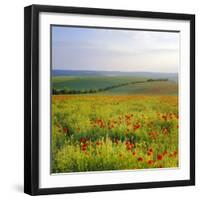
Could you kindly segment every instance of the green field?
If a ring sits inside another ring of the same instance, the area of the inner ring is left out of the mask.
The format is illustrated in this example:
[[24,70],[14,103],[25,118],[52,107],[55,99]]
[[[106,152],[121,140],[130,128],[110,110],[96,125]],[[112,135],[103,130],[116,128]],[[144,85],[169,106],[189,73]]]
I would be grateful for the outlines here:
[[[121,95],[134,94],[165,95],[177,95],[178,93],[178,84],[174,81],[168,80],[170,81],[159,81],[147,82],[148,78],[148,77],[139,78],[133,77],[109,77],[103,76],[89,77],[61,76],[57,76],[52,78],[52,88],[54,88],[58,90],[60,89],[77,90],[85,90],[96,89],[105,88],[110,86],[114,86],[120,84],[129,83],[131,83],[126,85],[100,92],[100,95],[104,94],[105,95]],[[139,81],[143,83],[133,83],[132,85],[132,82],[137,82]]]
[[[157,168],[163,168],[178,167],[179,162],[178,157],[178,83],[170,80],[166,81],[147,81],[148,77],[140,78],[119,76],[115,77],[98,76],[92,77],[58,76],[52,78],[52,87],[58,89],[66,88],[69,90],[86,90],[103,88],[126,83],[127,84],[106,90],[90,94],[52,95],[52,164],[51,169],[52,173],[69,172],[97,171],[108,170],[138,169]],[[133,83],[138,81],[142,81],[142,83]]]
[[130,84],[126,86],[113,89],[109,91],[106,91],[105,94],[106,94],[115,95],[113,94],[120,95],[125,95],[129,94],[132,95],[136,94],[155,95],[177,95],[178,91],[178,85],[175,83],[171,81],[156,81],[154,82],[149,82],[133,84]]
[[61,76],[62,77],[56,76],[58,77],[53,77],[53,82],[52,87],[58,89],[68,88],[71,89],[75,89],[79,90],[80,89],[95,89],[102,88],[113,85],[130,82],[131,81],[138,81],[147,80],[147,78],[120,77],[105,77],[107,76],[101,77],[98,76],[94,77],[85,77]]

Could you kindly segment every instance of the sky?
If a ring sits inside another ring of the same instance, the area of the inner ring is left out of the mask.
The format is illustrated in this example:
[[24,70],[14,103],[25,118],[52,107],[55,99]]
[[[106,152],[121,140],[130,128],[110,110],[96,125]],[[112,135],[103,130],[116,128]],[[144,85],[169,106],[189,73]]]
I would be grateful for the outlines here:
[[88,28],[78,27],[52,26],[52,69],[73,70],[115,71],[148,72],[174,73],[178,72],[179,62],[179,32],[166,32],[134,30]]

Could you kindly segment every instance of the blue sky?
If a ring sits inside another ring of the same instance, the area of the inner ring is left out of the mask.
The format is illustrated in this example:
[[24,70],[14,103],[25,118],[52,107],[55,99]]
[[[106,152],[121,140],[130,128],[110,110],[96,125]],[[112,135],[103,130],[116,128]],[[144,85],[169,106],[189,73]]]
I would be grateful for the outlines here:
[[157,72],[177,72],[179,64],[179,33],[169,32],[141,31],[134,30],[104,29],[87,28],[52,26],[52,61],[53,69],[80,70],[95,70],[118,71],[126,71]]

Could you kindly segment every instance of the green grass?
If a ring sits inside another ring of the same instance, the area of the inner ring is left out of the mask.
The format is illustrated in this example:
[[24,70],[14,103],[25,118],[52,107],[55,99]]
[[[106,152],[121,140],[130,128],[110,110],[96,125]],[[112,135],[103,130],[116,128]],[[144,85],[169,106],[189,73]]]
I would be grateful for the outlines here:
[[[97,89],[115,85],[118,84],[131,82],[138,81],[145,81],[149,78],[125,77],[83,77],[63,76],[57,76],[52,78],[52,87],[56,89],[82,90]],[[132,95],[136,94],[157,95],[177,95],[178,93],[178,85],[176,82],[170,81],[154,81],[152,82],[147,82],[143,83],[131,84],[125,86],[112,89],[108,91],[98,93],[97,95]]]
[[[145,81],[149,78],[123,77],[78,77],[68,76],[70,77],[62,76],[56,76],[58,77],[53,77],[53,81],[52,87],[56,89],[82,90],[97,89],[124,83],[127,83],[137,81]],[[154,95],[177,95],[178,93],[178,85],[176,82],[170,81],[154,81],[152,82],[147,82],[143,83],[131,84],[125,86],[112,89],[103,92],[99,92],[95,95],[133,95],[137,94]]]
[[175,82],[169,81],[155,81],[153,82],[149,82],[133,84],[126,85],[126,86],[113,89],[105,92],[105,94],[114,95],[121,95],[125,94],[126,95],[128,94],[133,95],[137,94],[154,95],[177,95],[178,93],[178,86]]
[[133,81],[138,81],[147,80],[147,78],[126,77],[85,77],[81,77],[63,76],[57,76],[52,78],[52,87],[56,89],[63,89],[65,88],[73,90],[83,90],[104,88],[110,86],[118,84],[125,83]]

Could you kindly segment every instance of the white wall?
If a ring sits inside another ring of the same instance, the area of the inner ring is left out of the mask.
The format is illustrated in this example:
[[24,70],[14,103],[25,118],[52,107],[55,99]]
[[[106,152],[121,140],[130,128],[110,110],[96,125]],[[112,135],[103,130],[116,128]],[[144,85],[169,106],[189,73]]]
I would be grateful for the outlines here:
[[[27,0],[6,0],[1,1],[0,22],[0,56],[1,54],[0,63],[0,121],[1,126],[0,131],[0,199],[19,199],[21,200],[34,198],[23,193],[23,7],[32,4],[44,4],[93,7],[106,8],[127,9],[138,10],[189,13],[196,14],[196,21],[198,22],[200,17],[200,7],[198,4],[199,0],[168,0],[164,1],[158,0],[141,0],[137,1],[131,0],[87,0],[83,1],[71,0],[50,0],[52,1],[38,0],[33,1]],[[200,129],[200,124],[198,120],[200,120],[200,103],[196,104],[197,117],[196,136],[196,143],[199,144],[196,149],[196,167],[197,171],[196,178],[197,186],[187,187],[166,188],[158,189],[134,190],[124,191],[81,194],[60,195],[56,196],[52,195],[47,197],[50,199],[91,199],[105,199],[109,198],[122,199],[154,199],[154,200],[162,198],[164,200],[175,199],[195,199],[200,193],[200,136],[198,132]],[[200,47],[196,45],[196,66],[200,65],[200,60],[199,56],[200,51]],[[196,85],[200,85],[200,69],[196,67],[196,80],[197,78]],[[200,101],[200,92],[198,91],[199,87],[196,90],[196,102]],[[200,26],[196,22],[196,36],[200,35]],[[41,196],[36,199],[44,199],[48,196]],[[199,37],[196,37],[196,44],[199,43]]]

